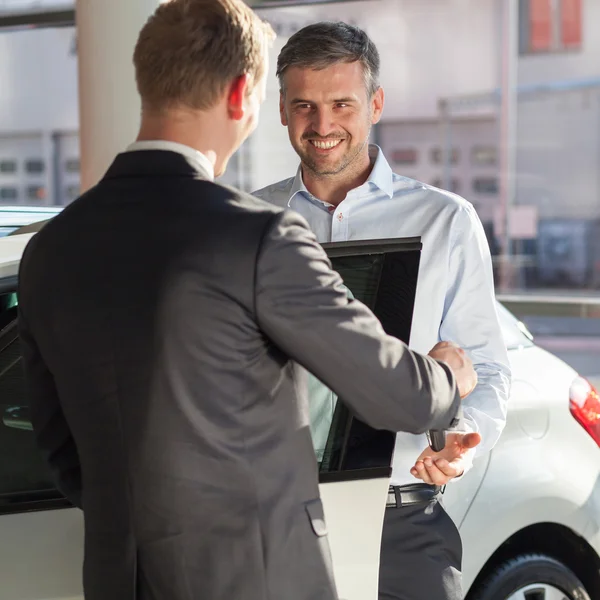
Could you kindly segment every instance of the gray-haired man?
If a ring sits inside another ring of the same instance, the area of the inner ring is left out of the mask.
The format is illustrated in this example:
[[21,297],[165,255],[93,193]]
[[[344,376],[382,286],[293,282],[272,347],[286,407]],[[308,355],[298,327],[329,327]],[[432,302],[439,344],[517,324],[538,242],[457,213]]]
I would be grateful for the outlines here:
[[302,163],[295,176],[256,192],[257,196],[301,213],[308,221],[320,242],[415,236],[421,236],[424,243],[410,345],[421,352],[427,352],[437,343],[444,340],[458,343],[470,355],[478,372],[479,384],[462,405],[470,433],[449,434],[446,449],[436,454],[428,446],[425,436],[397,434],[391,485],[397,488],[396,497],[406,498],[407,486],[411,486],[410,500],[386,509],[382,545],[379,598],[383,600],[462,600],[460,572],[462,549],[459,532],[439,502],[441,487],[467,471],[476,452],[485,453],[493,447],[505,424],[510,375],[508,360],[496,313],[490,255],[482,226],[471,204],[460,197],[393,173],[379,148],[368,144],[370,129],[381,117],[385,97],[378,80],[380,59],[375,45],[362,30],[342,23],[318,23],[304,28],[290,38],[278,57],[277,70],[281,88],[280,112],[282,125],[287,126],[290,140]]

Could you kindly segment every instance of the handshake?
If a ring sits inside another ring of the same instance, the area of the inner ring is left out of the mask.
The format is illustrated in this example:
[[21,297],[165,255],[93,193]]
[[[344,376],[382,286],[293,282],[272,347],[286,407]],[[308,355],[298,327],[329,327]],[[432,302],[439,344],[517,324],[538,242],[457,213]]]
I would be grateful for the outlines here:
[[452,342],[444,342],[437,343],[429,353],[429,356],[437,360],[445,362],[453,372],[459,392],[461,398],[464,398],[472,392],[477,383],[477,375],[469,358],[466,354],[464,350]]

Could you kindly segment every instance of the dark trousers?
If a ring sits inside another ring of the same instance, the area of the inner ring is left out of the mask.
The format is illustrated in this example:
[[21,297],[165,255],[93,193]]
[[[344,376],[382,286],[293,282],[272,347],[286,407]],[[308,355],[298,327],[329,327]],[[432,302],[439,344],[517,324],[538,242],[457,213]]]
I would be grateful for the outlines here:
[[379,583],[379,600],[462,600],[461,570],[462,552],[462,545],[458,529],[441,504],[438,497],[427,502],[401,507],[386,508],[382,538]]

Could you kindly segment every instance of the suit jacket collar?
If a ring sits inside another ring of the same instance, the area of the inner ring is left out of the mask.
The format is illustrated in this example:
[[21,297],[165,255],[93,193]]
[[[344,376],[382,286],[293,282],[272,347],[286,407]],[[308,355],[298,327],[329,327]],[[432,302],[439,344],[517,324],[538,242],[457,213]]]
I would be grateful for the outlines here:
[[124,152],[117,155],[103,179],[110,179],[140,177],[163,177],[168,176],[183,177],[210,180],[210,176],[197,161],[176,151],[166,150],[142,150],[138,151]]

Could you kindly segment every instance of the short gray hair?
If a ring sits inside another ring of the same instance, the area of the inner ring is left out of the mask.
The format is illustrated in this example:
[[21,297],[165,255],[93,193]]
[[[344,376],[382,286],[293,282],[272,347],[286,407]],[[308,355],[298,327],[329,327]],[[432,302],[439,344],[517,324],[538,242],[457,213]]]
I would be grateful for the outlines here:
[[367,92],[370,98],[379,88],[380,57],[376,46],[362,29],[342,22],[319,22],[305,27],[293,34],[282,49],[278,57],[276,74],[279,80],[280,90],[284,94],[284,74],[289,67],[296,67],[320,70],[341,62],[349,63],[358,61],[362,62]]

